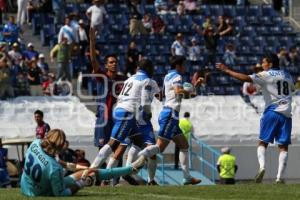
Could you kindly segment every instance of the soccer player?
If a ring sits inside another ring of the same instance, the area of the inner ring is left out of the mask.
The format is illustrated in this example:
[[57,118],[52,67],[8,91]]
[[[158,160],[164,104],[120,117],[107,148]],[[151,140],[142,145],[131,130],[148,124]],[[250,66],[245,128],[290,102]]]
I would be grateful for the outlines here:
[[265,153],[269,143],[273,143],[274,139],[278,145],[279,151],[279,162],[276,183],[283,183],[283,176],[287,164],[288,154],[288,145],[291,144],[291,136],[292,122],[291,113],[292,91],[295,89],[291,75],[286,71],[279,69],[279,60],[276,54],[268,54],[263,57],[262,62],[263,71],[257,74],[250,75],[250,76],[236,72],[221,64],[217,64],[217,68],[229,75],[243,82],[252,82],[260,86],[265,100],[265,110],[261,119],[259,141],[257,151],[257,155],[260,168],[254,182],[261,183],[265,172]]
[[36,138],[39,139],[43,139],[47,134],[50,130],[50,127],[48,123],[44,122],[43,117],[44,117],[44,113],[40,110],[36,110],[34,113],[34,117],[37,124],[36,131]]
[[94,136],[94,145],[100,149],[108,142],[110,138],[113,125],[113,119],[112,115],[113,111],[113,107],[117,100],[117,96],[120,92],[122,88],[123,82],[127,79],[123,76],[117,74],[117,67],[118,63],[116,55],[107,55],[105,58],[105,65],[106,71],[100,71],[100,65],[98,61],[96,56],[95,41],[95,29],[91,28],[90,31],[90,54],[91,62],[93,69],[93,73],[97,75],[101,75],[101,77],[98,77],[97,80],[99,84],[97,89],[98,93],[101,97],[97,99],[98,105],[97,112],[97,116],[95,129]]
[[182,56],[173,56],[170,62],[172,70],[168,72],[164,79],[164,92],[166,97],[163,109],[160,114],[159,119],[160,129],[158,134],[159,138],[157,140],[156,145],[151,145],[147,147],[139,153],[139,159],[135,162],[141,162],[145,161],[145,159],[164,151],[167,146],[172,139],[180,149],[179,159],[182,167],[184,179],[183,182],[184,185],[193,184],[197,184],[201,182],[201,180],[195,178],[190,175],[189,169],[189,165],[188,142],[182,133],[179,127],[179,114],[182,96],[190,96],[191,92],[183,89],[182,81],[182,77],[180,74],[184,73],[184,64],[185,58]]
[[129,137],[133,142],[134,144],[141,145],[141,136],[138,129],[136,117],[136,113],[140,112],[142,109],[144,113],[144,118],[147,122],[151,117],[151,110],[152,92],[157,86],[156,82],[151,79],[153,72],[153,65],[151,61],[147,59],[142,59],[139,64],[139,69],[136,74],[126,80],[124,84],[123,88],[118,98],[118,101],[113,114],[115,123],[112,132],[110,141],[104,147],[100,149],[97,156],[92,163],[90,167],[99,167],[108,157],[114,151],[114,158],[116,163],[120,159],[126,149],[128,142],[126,141]]
[[[37,139],[33,141],[26,152],[24,168],[21,179],[21,190],[24,195],[29,196],[71,196],[86,185],[85,181],[81,178],[83,171],[84,168],[71,163],[58,162],[55,158],[62,149],[66,140],[65,133],[59,129],[53,129],[42,139]],[[108,179],[132,173],[137,169],[132,166],[127,166],[129,167],[117,168],[108,170],[106,169],[88,169],[88,174],[90,175],[95,174],[100,179]],[[66,168],[75,170],[78,169],[80,170],[64,178],[64,172],[62,166],[63,164]]]

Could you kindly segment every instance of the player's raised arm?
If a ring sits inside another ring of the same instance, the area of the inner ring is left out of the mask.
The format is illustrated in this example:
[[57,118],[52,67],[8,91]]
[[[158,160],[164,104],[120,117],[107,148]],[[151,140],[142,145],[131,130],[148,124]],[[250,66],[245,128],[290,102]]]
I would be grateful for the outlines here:
[[253,82],[250,76],[240,73],[234,71],[228,68],[228,67],[221,63],[220,63],[216,65],[217,69],[218,69],[224,72],[230,76],[239,80],[243,82]]
[[96,42],[95,29],[93,28],[91,28],[89,33],[90,41],[90,54],[91,64],[93,69],[93,73],[96,73],[99,67],[100,66],[98,61],[96,57]]

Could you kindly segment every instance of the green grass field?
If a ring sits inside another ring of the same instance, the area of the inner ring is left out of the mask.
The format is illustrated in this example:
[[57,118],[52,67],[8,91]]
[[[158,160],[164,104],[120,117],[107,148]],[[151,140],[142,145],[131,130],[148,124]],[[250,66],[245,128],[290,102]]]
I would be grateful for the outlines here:
[[[159,186],[151,187],[142,186],[136,187],[127,186],[121,187],[96,187],[86,188],[73,197],[59,198],[60,199],[90,200],[135,200],[133,199],[142,200],[197,200],[201,199],[206,200],[259,200],[300,200],[300,185],[279,185],[265,184],[261,185],[253,184],[241,184],[243,185],[227,186],[183,186],[175,187],[167,186],[163,187]],[[19,189],[0,189],[0,200],[17,200],[32,199],[22,196]],[[55,198],[50,198],[40,197],[35,199],[39,199],[43,200],[50,199],[57,199]]]

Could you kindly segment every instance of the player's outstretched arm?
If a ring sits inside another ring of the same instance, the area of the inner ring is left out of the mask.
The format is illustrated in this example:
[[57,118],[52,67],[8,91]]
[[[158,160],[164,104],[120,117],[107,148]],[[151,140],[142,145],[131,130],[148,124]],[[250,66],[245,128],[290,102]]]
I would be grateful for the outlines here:
[[220,63],[216,65],[217,69],[218,69],[224,72],[230,76],[239,80],[243,82],[253,82],[251,78],[250,77],[250,76],[240,73],[234,71],[228,68],[228,67],[221,63]]
[[99,67],[100,66],[98,61],[96,57],[96,37],[95,32],[96,32],[94,28],[90,28],[89,36],[90,38],[90,56],[91,62],[93,69],[93,73],[96,73]]

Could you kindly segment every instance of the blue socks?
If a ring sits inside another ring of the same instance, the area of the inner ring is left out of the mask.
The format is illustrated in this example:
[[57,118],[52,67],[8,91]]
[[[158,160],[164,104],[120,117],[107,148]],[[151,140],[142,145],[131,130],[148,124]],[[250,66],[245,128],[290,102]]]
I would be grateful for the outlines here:
[[121,176],[131,174],[132,172],[132,166],[126,166],[128,167],[123,167],[107,169],[99,169],[97,175],[100,180],[109,180],[115,178],[117,178]]

